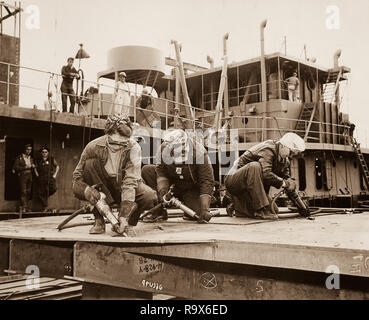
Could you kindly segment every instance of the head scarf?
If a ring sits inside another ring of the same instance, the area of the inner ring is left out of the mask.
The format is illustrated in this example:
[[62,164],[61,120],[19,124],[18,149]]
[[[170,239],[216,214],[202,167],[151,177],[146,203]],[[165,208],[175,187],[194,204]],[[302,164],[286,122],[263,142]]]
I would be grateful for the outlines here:
[[130,137],[132,133],[132,125],[130,120],[128,116],[116,114],[108,117],[105,128],[105,132],[106,134],[110,134],[114,133],[119,127],[119,133],[123,136]]

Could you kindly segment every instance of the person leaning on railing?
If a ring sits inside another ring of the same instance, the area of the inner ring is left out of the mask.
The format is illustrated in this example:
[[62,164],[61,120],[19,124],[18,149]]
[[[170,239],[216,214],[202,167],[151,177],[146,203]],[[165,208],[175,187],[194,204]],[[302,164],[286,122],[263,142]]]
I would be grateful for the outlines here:
[[136,121],[142,126],[153,127],[154,120],[155,121],[160,121],[160,116],[154,112],[154,101],[151,95],[146,88],[144,89],[143,89],[141,97],[139,97],[136,103],[136,107],[138,108],[136,112]]
[[63,112],[67,112],[67,99],[69,95],[70,104],[70,108],[69,112],[74,114],[74,108],[76,100],[75,96],[76,96],[75,92],[73,88],[73,82],[74,78],[79,79],[80,77],[77,70],[73,67],[74,60],[75,59],[71,57],[67,59],[67,65],[62,67],[62,71],[61,71],[63,78],[62,85],[61,83],[62,103],[62,108]]

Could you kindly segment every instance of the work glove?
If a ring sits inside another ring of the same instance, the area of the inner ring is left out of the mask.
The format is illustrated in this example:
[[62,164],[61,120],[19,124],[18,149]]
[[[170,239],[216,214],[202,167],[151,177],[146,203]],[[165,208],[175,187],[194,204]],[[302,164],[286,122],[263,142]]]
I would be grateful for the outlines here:
[[119,233],[123,234],[124,230],[127,226],[136,226],[138,222],[139,216],[138,214],[137,216],[137,211],[138,207],[136,202],[128,201],[122,201],[120,211],[118,218],[120,225],[119,230],[118,228]]
[[93,205],[95,206],[98,201],[100,200],[101,196],[99,191],[93,186],[87,186],[84,191],[84,195],[85,199]]
[[289,178],[287,179],[285,179],[283,183],[283,187],[288,191],[292,191],[296,190],[297,186],[295,181],[293,179]]
[[197,222],[201,224],[209,222],[212,216],[210,212],[211,195],[205,195],[205,194],[200,196],[200,213],[199,218]]
[[169,183],[168,179],[164,178],[158,178],[157,181],[157,187],[159,199],[160,202],[163,202],[163,197],[168,193],[169,189]]

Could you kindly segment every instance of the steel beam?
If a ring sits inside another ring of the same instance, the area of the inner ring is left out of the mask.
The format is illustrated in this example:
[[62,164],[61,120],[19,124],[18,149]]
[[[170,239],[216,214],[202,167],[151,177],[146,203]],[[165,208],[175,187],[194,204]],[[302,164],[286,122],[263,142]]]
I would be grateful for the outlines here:
[[73,261],[73,244],[69,243],[58,243],[36,242],[20,240],[11,240],[9,249],[10,253],[9,264],[9,269],[21,273],[25,273],[28,266],[34,265],[39,268],[39,275],[43,277],[45,276],[60,277],[72,275]]
[[267,267],[293,269],[304,271],[325,272],[328,266],[333,265],[337,266],[341,274],[369,278],[369,251],[367,250],[337,248],[327,247],[291,245],[284,245],[280,244],[239,242],[223,241],[218,241],[214,243],[204,244],[186,244],[159,246],[151,246],[129,247],[125,248],[126,252],[141,254],[147,254],[161,256],[184,258],[233,263],[254,265]]
[[[185,70],[186,70],[194,72],[198,72],[206,70],[208,70],[208,68],[204,67],[189,63],[183,62],[183,66]],[[172,67],[176,67],[177,66],[177,62],[176,60],[169,57],[166,57],[165,60],[165,64]]]
[[128,289],[111,286],[102,285],[91,283],[84,282],[82,288],[82,299],[85,300],[151,300],[153,295],[151,293]]
[[321,273],[246,265],[203,261],[187,259],[140,255],[127,253],[125,248],[89,243],[76,243],[74,259],[74,276],[84,280],[85,282],[119,287],[158,294],[165,294],[188,299],[339,299],[369,299],[369,280],[355,277],[348,277],[342,276],[340,282],[341,290],[330,290],[325,287],[326,280],[329,275]]

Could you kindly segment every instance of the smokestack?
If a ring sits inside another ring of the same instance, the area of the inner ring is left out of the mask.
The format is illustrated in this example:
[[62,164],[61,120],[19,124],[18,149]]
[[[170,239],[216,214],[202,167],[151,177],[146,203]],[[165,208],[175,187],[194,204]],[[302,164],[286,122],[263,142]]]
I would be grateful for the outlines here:
[[260,27],[260,35],[261,55],[261,75],[262,95],[262,100],[263,102],[267,100],[267,96],[266,79],[265,60],[264,41],[264,30],[267,24],[267,20],[265,20],[261,22]]
[[334,68],[338,68],[339,66],[339,61],[338,61],[341,55],[342,51],[343,50],[339,49],[334,53]]
[[211,70],[213,67],[214,69],[214,62],[213,58],[211,58],[208,54],[207,59],[207,61],[210,65]]

